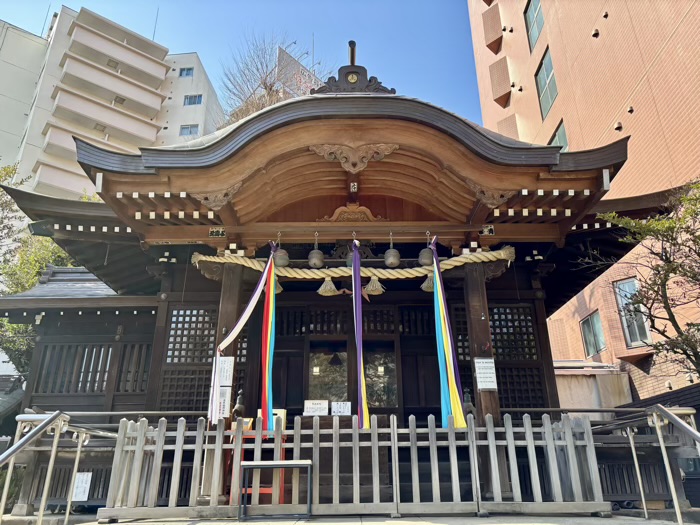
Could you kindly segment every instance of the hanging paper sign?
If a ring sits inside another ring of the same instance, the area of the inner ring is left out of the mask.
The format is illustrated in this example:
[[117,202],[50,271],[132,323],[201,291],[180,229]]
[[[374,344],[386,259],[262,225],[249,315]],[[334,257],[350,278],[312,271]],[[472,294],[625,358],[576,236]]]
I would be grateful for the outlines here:
[[231,392],[232,388],[227,386],[225,387],[223,386],[219,388],[219,400],[218,404],[217,417],[216,421],[230,417],[231,404]]
[[338,415],[347,416],[351,415],[351,402],[331,402],[331,415]]
[[328,406],[328,400],[304,400],[304,409],[303,416],[327,416],[329,407]]
[[497,390],[497,382],[494,358],[472,358],[478,390],[482,391],[493,390]]
[[219,358],[218,370],[219,374],[219,380],[220,386],[232,386],[233,382],[233,378],[234,366],[235,358],[231,356],[225,357],[223,356]]
[[89,497],[89,491],[91,483],[92,476],[92,472],[80,472],[76,474],[74,487],[73,488],[73,502],[88,501]]

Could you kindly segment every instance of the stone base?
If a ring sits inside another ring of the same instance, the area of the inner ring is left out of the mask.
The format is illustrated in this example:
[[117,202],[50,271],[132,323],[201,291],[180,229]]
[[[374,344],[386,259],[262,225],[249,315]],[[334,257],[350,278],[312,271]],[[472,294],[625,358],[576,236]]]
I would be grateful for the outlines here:
[[12,516],[32,516],[35,512],[35,507],[31,504],[22,504],[18,503],[13,506],[11,513]]

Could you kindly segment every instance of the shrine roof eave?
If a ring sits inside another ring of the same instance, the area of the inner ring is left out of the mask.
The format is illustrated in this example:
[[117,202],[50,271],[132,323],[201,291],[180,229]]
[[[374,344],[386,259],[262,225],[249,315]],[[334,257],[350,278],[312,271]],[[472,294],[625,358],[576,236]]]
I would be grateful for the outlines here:
[[0,188],[5,191],[28,217],[33,220],[40,220],[48,216],[62,216],[79,219],[79,218],[96,220],[119,221],[115,212],[103,202],[82,201],[70,200],[39,194],[0,184]]
[[619,168],[627,158],[627,137],[597,149],[580,152],[560,153],[560,146],[543,146],[517,141],[481,127],[441,108],[419,100],[395,95],[341,94],[325,94],[301,97],[278,103],[215,133],[182,145],[154,148],[140,148],[140,155],[130,155],[107,150],[75,137],[78,161],[88,175],[94,170],[139,175],[155,174],[158,169],[178,168],[191,169],[210,167],[225,161],[253,141],[271,131],[293,124],[306,121],[334,119],[383,119],[413,122],[435,129],[454,139],[483,159],[494,164],[514,167],[541,166],[560,172],[572,172],[603,168]]
[[[95,275],[83,267],[57,267],[49,265],[40,277],[38,283],[28,290],[14,295],[0,297],[0,316],[7,317],[9,313],[18,311],[33,312],[45,312],[49,310],[61,310],[99,308],[127,308],[131,310],[147,308],[151,309],[157,307],[157,299],[156,295],[148,296],[119,295],[110,288]],[[34,322],[34,318],[30,316],[14,316],[10,319],[14,322],[27,323]]]
[[[78,263],[94,274],[110,288],[120,295],[147,295],[154,294],[161,288],[158,279],[149,273],[147,267],[154,263],[153,258],[143,251],[138,235],[120,220],[109,206],[101,202],[86,202],[51,197],[6,186],[0,185],[2,189],[12,198],[20,209],[34,222],[28,225],[32,234],[51,238]],[[109,250],[114,244],[115,250]]]

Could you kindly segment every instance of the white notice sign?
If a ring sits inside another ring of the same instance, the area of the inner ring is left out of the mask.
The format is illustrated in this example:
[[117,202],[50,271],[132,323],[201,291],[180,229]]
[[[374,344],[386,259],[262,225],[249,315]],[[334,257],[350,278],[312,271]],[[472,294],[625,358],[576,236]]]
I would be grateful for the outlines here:
[[497,383],[495,366],[493,358],[473,358],[474,371],[476,376],[477,388],[479,391],[490,390],[497,390]]
[[219,390],[219,401],[217,413],[217,421],[221,418],[225,419],[230,417],[231,403],[231,392],[232,388],[229,386],[222,386]]
[[91,481],[92,476],[92,472],[80,472],[76,474],[75,484],[73,490],[73,502],[88,501],[89,497],[89,492]]
[[351,415],[351,402],[331,402],[331,415],[340,415],[347,416]]
[[304,409],[303,416],[324,416],[328,415],[328,400],[305,400],[304,405]]
[[235,357],[220,357],[219,360],[219,368],[218,366],[220,386],[232,386],[233,382],[234,363]]

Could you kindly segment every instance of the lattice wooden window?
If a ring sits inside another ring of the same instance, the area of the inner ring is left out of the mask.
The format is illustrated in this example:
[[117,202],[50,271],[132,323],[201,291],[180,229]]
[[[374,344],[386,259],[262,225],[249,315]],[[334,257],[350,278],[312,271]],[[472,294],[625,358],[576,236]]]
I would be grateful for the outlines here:
[[75,394],[99,394],[104,393],[112,357],[112,345],[105,343],[94,344],[45,344],[42,348],[34,391],[36,393]]
[[128,393],[136,393],[145,392],[147,388],[151,356],[151,345],[147,343],[125,343],[122,348],[116,387],[117,392]]
[[351,326],[352,320],[349,309],[312,309],[309,313],[309,334],[314,335],[344,335],[348,334],[348,327]]
[[161,383],[161,394],[160,409],[166,411],[172,410],[185,411],[206,411],[208,406],[211,374],[210,368],[186,369],[177,366],[170,368],[164,368]]
[[535,334],[535,328],[534,313],[532,307],[528,305],[518,305],[516,306],[493,306],[489,308],[490,321],[495,358],[507,360],[537,360],[539,356]]
[[192,364],[211,363],[214,354],[217,320],[217,309],[213,307],[184,307],[171,310],[166,363],[171,364]]
[[304,336],[306,332],[307,317],[306,310],[302,307],[288,307],[286,308],[278,308],[276,312],[276,335],[280,337],[297,337]]
[[452,306],[450,321],[453,333],[453,338],[458,361],[465,361],[469,360],[470,353],[468,333],[468,324],[466,307],[462,304],[457,304]]
[[400,309],[400,315],[401,323],[399,328],[401,335],[406,336],[410,335],[417,336],[435,336],[435,325],[434,310],[432,306],[407,306]]
[[395,323],[394,308],[363,308],[363,330],[365,334],[394,334],[395,330]]
[[545,394],[543,376],[543,372],[540,366],[519,366],[513,367],[497,366],[496,370],[500,403],[502,407],[534,408],[546,406],[545,401]]

